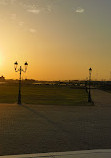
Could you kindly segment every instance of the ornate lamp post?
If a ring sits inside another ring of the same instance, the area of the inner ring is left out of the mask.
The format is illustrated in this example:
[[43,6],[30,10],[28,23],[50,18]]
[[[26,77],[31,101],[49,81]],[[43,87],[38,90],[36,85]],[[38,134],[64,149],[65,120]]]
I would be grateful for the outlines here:
[[19,66],[21,67],[17,69],[18,65],[18,64],[17,60],[14,64],[15,72],[19,72],[20,74],[19,83],[19,87],[18,100],[18,104],[21,105],[21,74],[22,72],[26,72],[27,71],[28,63],[26,62],[24,63],[25,69],[24,71],[22,68],[22,66]]
[[88,102],[92,102],[90,89],[91,78],[91,74],[92,70],[90,67],[89,72],[89,89],[88,98]]

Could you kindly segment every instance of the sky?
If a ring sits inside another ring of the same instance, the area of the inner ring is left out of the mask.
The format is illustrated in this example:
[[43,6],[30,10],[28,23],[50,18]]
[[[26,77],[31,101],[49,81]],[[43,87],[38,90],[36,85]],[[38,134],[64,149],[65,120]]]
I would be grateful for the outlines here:
[[31,79],[31,78],[39,80],[65,80],[88,79],[88,71],[91,66],[92,70],[92,80],[109,80],[111,77],[111,22],[110,18],[111,12],[111,0],[0,0],[0,76],[2,75],[9,79],[13,78],[16,79],[19,77],[19,73],[14,72],[14,62],[17,61],[22,68],[24,68],[24,63],[27,61],[29,65],[26,73],[22,73],[22,77],[23,79],[27,78]]

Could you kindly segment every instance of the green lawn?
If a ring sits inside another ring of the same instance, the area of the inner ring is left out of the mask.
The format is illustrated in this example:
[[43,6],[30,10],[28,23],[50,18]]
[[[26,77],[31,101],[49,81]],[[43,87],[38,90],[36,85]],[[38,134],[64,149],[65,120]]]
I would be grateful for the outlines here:
[[[38,85],[22,85],[22,103],[32,104],[47,105],[87,105],[87,94],[85,90],[86,89],[75,89],[68,87],[62,86],[62,87],[47,85],[48,86]],[[18,88],[18,84],[12,84],[14,85],[8,84],[2,84],[4,85],[0,85],[0,103],[15,103],[17,102]]]

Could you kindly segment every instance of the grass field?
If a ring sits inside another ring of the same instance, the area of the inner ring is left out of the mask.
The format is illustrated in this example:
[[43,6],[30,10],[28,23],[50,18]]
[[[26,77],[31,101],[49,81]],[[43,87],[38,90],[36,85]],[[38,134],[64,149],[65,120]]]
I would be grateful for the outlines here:
[[[48,105],[85,105],[83,104],[87,105],[87,94],[85,90],[86,89],[75,89],[68,87],[63,86],[61,87],[50,85],[45,85],[47,86],[41,85],[34,85],[28,84],[30,85],[22,85],[22,103],[31,104]],[[18,92],[18,84],[3,84],[1,85],[0,86],[0,103],[15,103],[17,102]]]

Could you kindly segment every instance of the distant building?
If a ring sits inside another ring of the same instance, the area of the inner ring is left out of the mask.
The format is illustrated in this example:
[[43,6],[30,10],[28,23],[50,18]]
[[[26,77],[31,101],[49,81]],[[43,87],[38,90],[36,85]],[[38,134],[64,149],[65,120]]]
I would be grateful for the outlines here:
[[1,82],[5,81],[5,77],[3,76],[0,77],[0,82]]

